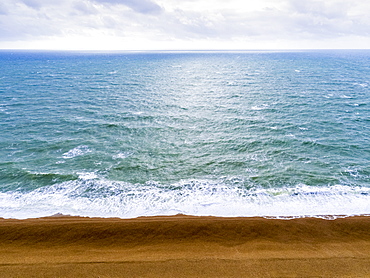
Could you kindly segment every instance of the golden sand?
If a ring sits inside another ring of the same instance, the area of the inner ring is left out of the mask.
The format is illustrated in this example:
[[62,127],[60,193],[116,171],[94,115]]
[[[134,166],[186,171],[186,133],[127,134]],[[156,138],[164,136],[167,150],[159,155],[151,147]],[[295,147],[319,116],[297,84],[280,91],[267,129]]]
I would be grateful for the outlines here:
[[370,217],[362,216],[328,220],[313,218],[303,218],[287,220],[256,218],[235,218],[201,217],[179,215],[163,217],[143,217],[134,219],[94,218],[71,217],[67,216],[20,220],[0,219],[0,277],[187,277],[370,277]]

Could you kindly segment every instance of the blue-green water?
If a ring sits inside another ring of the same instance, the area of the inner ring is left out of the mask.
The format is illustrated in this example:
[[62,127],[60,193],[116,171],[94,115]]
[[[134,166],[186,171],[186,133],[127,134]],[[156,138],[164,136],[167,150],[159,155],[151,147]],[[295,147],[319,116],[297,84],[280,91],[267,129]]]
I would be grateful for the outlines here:
[[370,214],[370,51],[295,51],[205,52],[101,53],[0,51],[0,217],[23,218],[61,213],[74,215],[132,217],[144,215],[178,214],[237,216],[281,216]]

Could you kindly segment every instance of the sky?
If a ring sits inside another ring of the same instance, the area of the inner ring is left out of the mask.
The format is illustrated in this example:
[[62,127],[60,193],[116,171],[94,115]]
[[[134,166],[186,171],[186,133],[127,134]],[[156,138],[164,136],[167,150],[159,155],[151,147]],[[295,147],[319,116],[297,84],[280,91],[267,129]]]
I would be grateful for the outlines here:
[[370,49],[370,0],[189,0],[0,0],[0,49],[44,49],[67,50],[207,50],[282,49]]

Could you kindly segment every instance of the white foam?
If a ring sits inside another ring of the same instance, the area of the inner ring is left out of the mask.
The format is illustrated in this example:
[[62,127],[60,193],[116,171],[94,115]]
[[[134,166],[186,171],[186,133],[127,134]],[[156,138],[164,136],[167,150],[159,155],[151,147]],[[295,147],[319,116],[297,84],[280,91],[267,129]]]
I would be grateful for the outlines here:
[[82,145],[77,147],[76,147],[70,150],[62,155],[63,158],[72,158],[74,157],[83,155],[92,151],[86,145]]
[[368,84],[366,83],[354,83],[354,84],[359,86],[363,88],[368,87]]
[[206,215],[230,217],[239,216],[250,217],[254,216],[273,217],[294,217],[332,215],[355,215],[370,214],[370,188],[342,186],[315,187],[302,185],[291,188],[267,189],[247,189],[239,186],[214,183],[207,181],[183,181],[169,186],[165,186],[152,182],[142,185],[135,185],[123,182],[117,182],[100,179],[93,175],[82,175],[80,179],[42,188],[24,193],[16,191],[4,193],[0,193],[0,217],[20,219],[53,215],[59,213],[70,215],[97,217],[110,217],[131,218],[141,216],[185,214],[194,215]]
[[270,107],[268,106],[270,105],[264,104],[260,106],[255,106],[251,107],[251,110],[255,110],[259,111],[260,110],[264,110]]
[[81,172],[76,174],[78,174],[79,179],[86,180],[97,179],[98,177],[98,175],[94,172]]
[[353,97],[346,95],[341,95],[340,98],[348,99],[352,99]]
[[113,159],[124,159],[132,155],[130,152],[122,152],[124,153],[119,153],[113,156]]

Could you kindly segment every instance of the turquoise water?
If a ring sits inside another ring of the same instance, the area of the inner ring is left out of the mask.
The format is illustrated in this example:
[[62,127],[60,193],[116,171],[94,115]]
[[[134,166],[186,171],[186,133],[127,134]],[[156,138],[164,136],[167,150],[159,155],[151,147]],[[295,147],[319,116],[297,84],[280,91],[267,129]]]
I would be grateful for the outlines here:
[[0,217],[24,218],[62,213],[75,215],[128,217],[182,213],[198,215],[257,216],[349,215],[370,213],[370,51],[295,51],[205,52],[149,52],[109,53],[0,51]]

